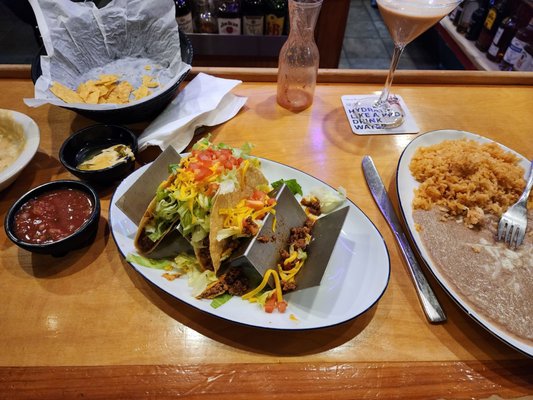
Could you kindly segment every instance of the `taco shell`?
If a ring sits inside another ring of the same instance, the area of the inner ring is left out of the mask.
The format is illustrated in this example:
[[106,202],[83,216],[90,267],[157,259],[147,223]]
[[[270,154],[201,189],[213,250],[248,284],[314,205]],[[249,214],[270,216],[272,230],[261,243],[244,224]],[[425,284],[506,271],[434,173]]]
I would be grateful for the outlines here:
[[[149,223],[155,219],[155,212],[157,204],[156,195],[149,204],[144,214],[139,223],[136,235],[134,239],[134,244],[137,250],[142,254],[148,254],[152,252],[162,240],[179,221],[179,215],[176,215],[175,219],[163,233],[157,241],[152,241],[146,234],[146,228],[149,224]],[[167,183],[174,179],[175,175],[171,174],[166,180],[161,183],[159,187],[163,185],[167,186]]]
[[256,188],[260,186],[269,185],[268,181],[260,169],[254,166],[248,166],[242,176],[240,188],[236,191],[218,195],[213,200],[213,204],[210,219],[209,248],[213,269],[216,273],[219,269],[222,261],[227,258],[230,254],[225,254],[226,252],[230,253],[232,249],[231,244],[232,238],[227,238],[220,241],[217,240],[217,234],[223,227],[225,217],[218,212],[222,209],[233,208],[244,198],[251,196]]

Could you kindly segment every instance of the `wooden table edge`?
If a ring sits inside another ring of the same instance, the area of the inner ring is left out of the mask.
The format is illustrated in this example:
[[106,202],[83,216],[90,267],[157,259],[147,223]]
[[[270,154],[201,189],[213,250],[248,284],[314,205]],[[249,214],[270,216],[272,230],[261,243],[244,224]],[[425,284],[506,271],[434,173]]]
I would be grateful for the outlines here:
[[202,399],[217,398],[252,398],[256,399],[291,398],[322,399],[326,396],[333,396],[337,399],[357,398],[379,394],[389,398],[413,399],[426,398],[446,398],[450,396],[485,398],[497,393],[505,398],[526,395],[527,390],[533,390],[530,374],[531,363],[527,360],[504,361],[428,362],[358,362],[337,364],[333,363],[247,363],[237,364],[215,363],[199,365],[139,365],[20,367],[0,367],[0,392],[11,398],[61,398],[65,393],[82,394],[88,398],[110,398],[114,392],[124,398],[137,398],[143,395],[169,395],[188,394]]
[[[508,85],[533,86],[533,72],[473,71],[438,70],[398,70],[395,75],[394,84],[428,84],[477,85]],[[241,80],[247,82],[275,82],[277,78],[277,68],[247,68],[225,67],[193,67],[188,76],[189,81],[201,72],[223,78]],[[318,83],[326,83],[384,84],[387,71],[381,70],[335,69],[320,69],[318,75]],[[0,68],[0,79],[31,79],[31,66],[27,64],[2,64]]]

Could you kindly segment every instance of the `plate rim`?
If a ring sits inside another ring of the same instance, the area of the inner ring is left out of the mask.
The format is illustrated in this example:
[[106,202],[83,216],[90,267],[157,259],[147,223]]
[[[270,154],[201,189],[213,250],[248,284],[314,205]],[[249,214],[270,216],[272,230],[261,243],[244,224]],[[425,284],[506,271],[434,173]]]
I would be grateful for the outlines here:
[[[117,249],[125,262],[131,267],[145,280],[150,284],[185,305],[191,307],[200,312],[225,321],[252,328],[276,331],[284,331],[293,332],[332,328],[350,322],[366,313],[374,307],[384,295],[390,283],[391,271],[391,259],[389,250],[382,234],[374,223],[352,200],[347,197],[346,198],[350,205],[360,212],[368,221],[376,233],[379,239],[379,243],[383,245],[384,253],[386,256],[386,278],[382,288],[377,296],[365,309],[349,318],[334,323],[315,326],[303,327],[283,327],[258,325],[233,319],[205,310],[187,302],[174,294],[154,283],[133,264],[126,260],[126,256],[122,251],[119,245],[113,229],[111,208],[115,205],[116,199],[116,194],[122,183],[113,191],[108,210],[109,220],[109,228]],[[299,169],[283,163],[266,158],[254,156],[260,160],[265,161],[294,170],[309,177],[334,190],[332,186],[320,179]],[[135,170],[146,169],[152,163],[148,163]]]
[[[399,208],[410,238],[415,247],[418,254],[439,285],[455,304],[479,325],[493,336],[517,351],[529,357],[533,357],[533,346],[527,344],[505,333],[505,331],[494,324],[490,323],[487,318],[477,312],[458,296],[455,290],[447,285],[442,276],[434,266],[432,261],[425,258],[424,251],[419,247],[419,242],[415,237],[409,225],[409,220],[402,199],[399,179],[401,166],[405,161],[406,153],[412,149],[416,149],[421,146],[417,144],[424,138],[434,135],[453,132],[453,134],[458,134],[465,138],[486,143],[495,143],[503,149],[511,152],[519,156],[522,161],[528,159],[514,150],[490,138],[474,133],[468,131],[452,129],[439,129],[422,133],[415,138],[405,147],[400,156],[396,169],[396,193],[398,197]],[[440,140],[435,143],[440,143],[446,140],[456,140],[460,138],[448,138],[445,136]]]

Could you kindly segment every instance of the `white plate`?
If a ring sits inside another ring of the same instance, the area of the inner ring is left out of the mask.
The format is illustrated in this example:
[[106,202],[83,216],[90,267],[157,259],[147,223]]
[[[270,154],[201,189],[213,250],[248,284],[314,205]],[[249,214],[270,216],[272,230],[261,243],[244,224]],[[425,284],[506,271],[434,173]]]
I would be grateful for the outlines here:
[[[217,309],[212,308],[209,300],[199,300],[192,297],[185,277],[170,282],[161,276],[163,271],[132,264],[133,268],[156,286],[178,299],[210,314],[245,325],[274,329],[296,330],[322,328],[339,324],[354,318],[365,312],[377,302],[386,289],[390,274],[390,260],[386,245],[378,230],[360,209],[348,200],[350,209],[320,286],[294,292],[285,296],[289,304],[286,313],[265,313],[258,305],[244,301],[239,297],[235,297]],[[133,183],[148,166],[144,166],[129,176],[119,185],[112,198],[110,209],[110,228],[118,248],[123,256],[135,252],[133,241],[137,227],[116,207],[115,202]],[[305,193],[317,186],[329,186],[313,177],[293,168],[271,161],[262,159],[262,167],[265,175],[271,182],[281,179],[296,178]]]
[[[489,331],[508,344],[529,355],[533,355],[533,346],[523,342],[507,333],[482,314],[478,313],[470,306],[465,298],[448,284],[446,279],[435,266],[415,227],[412,210],[412,203],[414,196],[414,190],[420,185],[410,173],[409,164],[417,148],[430,146],[446,140],[467,139],[482,143],[493,142],[489,139],[469,132],[453,130],[439,130],[426,133],[415,138],[405,149],[400,158],[397,171],[397,188],[401,212],[419,252],[433,274],[447,292],[468,314]],[[521,159],[520,163],[526,172],[529,167],[529,161],[518,153],[498,143],[504,150],[514,153]]]

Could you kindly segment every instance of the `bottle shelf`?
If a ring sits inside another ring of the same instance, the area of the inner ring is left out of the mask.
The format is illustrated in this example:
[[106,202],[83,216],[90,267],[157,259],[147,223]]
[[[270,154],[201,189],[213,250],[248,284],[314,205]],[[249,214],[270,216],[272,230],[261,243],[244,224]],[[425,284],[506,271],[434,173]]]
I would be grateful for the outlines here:
[[[193,60],[193,65],[200,66],[207,66],[230,67],[234,66],[245,67],[277,67],[278,63],[277,59],[280,51],[288,36],[270,36],[228,35],[192,33],[188,35],[192,43],[194,55]],[[320,54],[320,68],[337,68],[339,62],[350,3],[350,0],[328,0],[323,2],[315,33],[315,38]]]
[[[471,64],[472,65],[465,65],[465,68],[470,69],[474,69],[490,71],[498,71],[499,69],[498,64],[488,60],[485,53],[476,48],[475,43],[476,42],[466,39],[464,35],[457,32],[456,28],[448,17],[446,17],[441,20],[439,24],[441,33],[442,29],[454,43],[457,49],[462,52],[462,53]],[[451,46],[453,51],[455,46]]]
[[228,35],[212,34],[192,33],[187,35],[191,41],[194,51],[194,55],[205,56],[224,56],[247,57],[277,57],[281,48],[287,39],[287,36],[270,36]]

